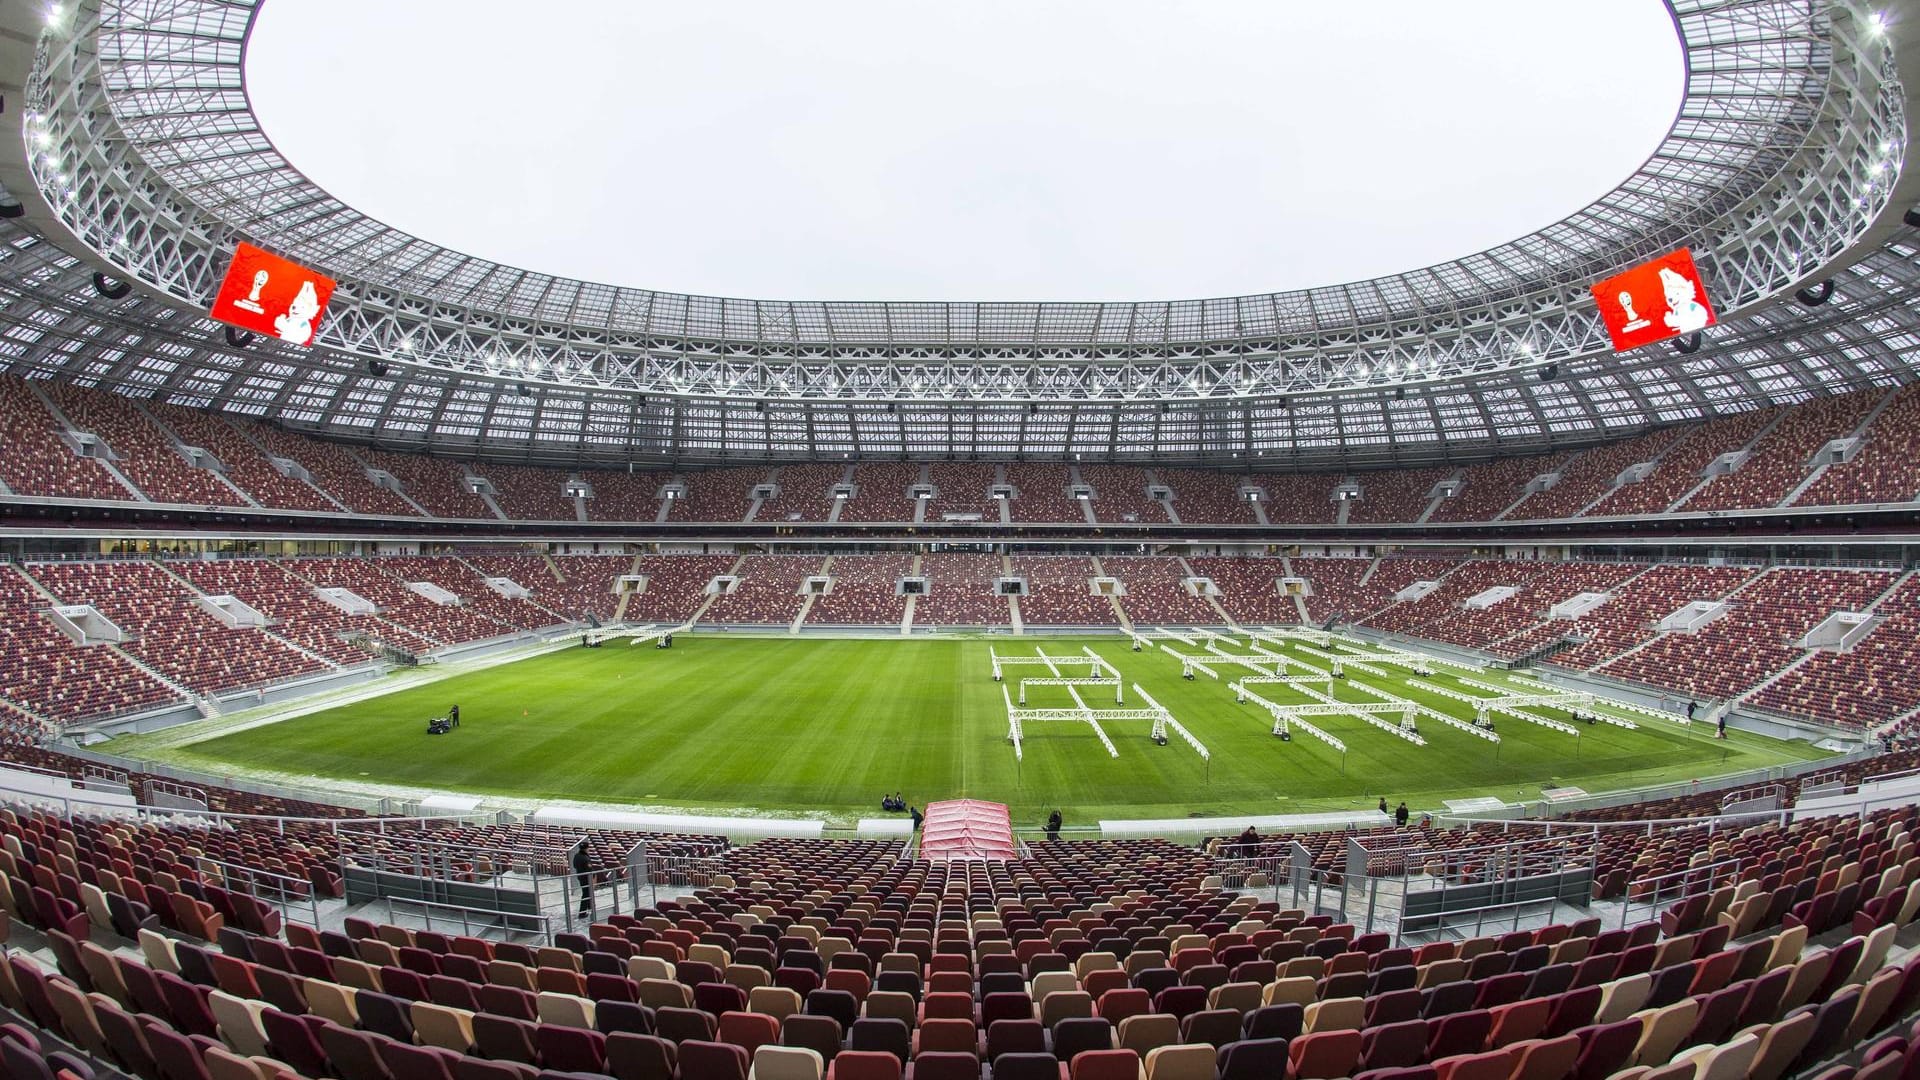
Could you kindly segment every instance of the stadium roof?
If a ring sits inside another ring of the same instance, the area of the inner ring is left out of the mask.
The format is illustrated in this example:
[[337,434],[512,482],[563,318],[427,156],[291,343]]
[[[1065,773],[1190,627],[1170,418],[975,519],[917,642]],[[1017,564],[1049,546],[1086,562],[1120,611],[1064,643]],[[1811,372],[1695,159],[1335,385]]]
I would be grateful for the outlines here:
[[1216,0],[1170,7],[1161,0],[972,0],[968,4],[766,0],[571,0],[562,19],[530,18],[516,0],[270,0],[249,31],[244,70],[248,99],[273,145],[317,184],[367,216],[450,248],[513,265],[601,281],[743,296],[860,300],[1120,299],[1219,295],[1351,281],[1474,253],[1551,223],[1606,192],[1642,164],[1673,124],[1686,76],[1673,18],[1661,0],[1619,0],[1601,7],[1520,0],[1372,0],[1364,4],[1276,4],[1260,0]]
[[[1533,235],[1451,263],[1344,286],[1221,299],[1113,304],[823,303],[735,300],[616,288],[533,273],[449,251],[356,213],[281,159],[262,132],[242,89],[241,53],[256,5],[236,0],[109,0],[57,11],[34,57],[3,45],[5,68],[28,82],[26,143],[0,139],[0,181],[23,202],[24,220],[0,227],[7,367],[259,415],[344,436],[504,456],[740,460],[832,455],[1075,454],[1285,466],[1458,459],[1595,440],[1660,424],[1908,378],[1920,333],[1913,234],[1903,231],[1906,91],[1894,45],[1917,21],[1848,1],[1731,0],[1674,5],[1688,66],[1686,96],[1672,132],[1640,170],[1596,203]],[[322,268],[342,280],[314,351],[261,342],[237,349],[203,316],[235,240],[244,238]],[[1694,248],[1723,319],[1692,355],[1663,345],[1612,355],[1586,287],[1609,272],[1682,245]],[[96,268],[138,286],[130,296],[104,297],[88,280]],[[1791,292],[1831,277],[1832,301],[1807,308]]]

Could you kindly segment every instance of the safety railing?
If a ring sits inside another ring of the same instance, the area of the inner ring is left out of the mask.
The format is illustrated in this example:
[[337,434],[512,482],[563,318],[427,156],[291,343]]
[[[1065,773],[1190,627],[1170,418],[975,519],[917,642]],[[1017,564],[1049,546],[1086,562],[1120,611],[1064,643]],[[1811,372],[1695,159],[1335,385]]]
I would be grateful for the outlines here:
[[416,910],[425,930],[436,930],[435,915],[441,919],[439,926],[450,930],[457,924],[463,936],[487,937],[490,933],[518,932],[536,935],[545,940],[551,940],[553,916],[545,913],[533,914],[511,912],[469,905],[453,904],[406,897],[392,896],[385,899],[396,917],[409,909]]
[[156,808],[186,809],[193,810],[209,810],[211,805],[209,795],[204,789],[157,778],[148,778],[144,784],[144,802]]
[[308,880],[201,855],[191,857],[204,874],[208,866],[216,869],[224,887],[231,891],[242,892],[277,906],[286,919],[318,928],[320,924],[319,899]]
[[1738,859],[1729,859],[1628,882],[1620,911],[1620,924],[1622,928],[1656,918],[1663,909],[1690,895],[1714,890],[1723,886],[1737,884],[1741,865]]
[[[1542,916],[1550,923],[1558,907],[1569,902],[1562,895],[1566,890],[1558,883],[1543,895],[1462,907],[1445,906],[1440,910],[1409,915],[1404,909],[1395,918],[1393,944],[1397,946],[1447,938],[1481,937],[1491,931],[1505,932],[1523,929],[1523,923],[1537,922]],[[1558,876],[1574,885],[1590,880],[1585,868],[1566,870]]]

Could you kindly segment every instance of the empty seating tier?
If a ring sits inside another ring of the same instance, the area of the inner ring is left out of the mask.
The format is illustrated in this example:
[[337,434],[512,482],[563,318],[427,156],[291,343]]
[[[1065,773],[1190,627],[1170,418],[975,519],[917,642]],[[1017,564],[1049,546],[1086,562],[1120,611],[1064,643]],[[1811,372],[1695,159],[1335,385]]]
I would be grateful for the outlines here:
[[686,497],[672,501],[668,521],[740,522],[744,520],[752,505],[753,488],[766,481],[771,470],[764,468],[709,469],[681,475],[686,489]]
[[196,601],[196,593],[161,566],[148,562],[121,561],[110,563],[78,562],[29,564],[24,570],[65,604],[90,604],[132,638],[122,646],[128,654],[198,694],[209,694],[263,684],[326,670],[326,664],[283,643],[261,629],[236,629],[225,625]]
[[592,487],[593,497],[586,500],[589,521],[601,522],[654,522],[661,508],[660,492],[672,479],[671,474],[641,470],[636,472],[616,471],[595,471],[583,473],[583,479]]
[[1435,522],[1481,522],[1499,520],[1506,511],[1526,495],[1526,487],[1535,477],[1561,469],[1571,456],[1566,454],[1552,454],[1533,457],[1512,457],[1466,468],[1461,472],[1462,488],[1454,496],[1443,500],[1429,520]]
[[832,579],[832,592],[816,597],[807,617],[807,625],[844,625],[898,627],[904,616],[907,598],[899,593],[899,582],[911,569],[913,557],[902,555],[853,555],[835,557],[828,572]]
[[991,497],[991,490],[995,482],[995,471],[992,466],[970,463],[935,463],[927,467],[927,479],[936,491],[925,512],[925,521],[945,521],[951,515],[966,519],[992,522],[1001,520],[1001,502]]
[[774,498],[762,504],[754,520],[766,522],[803,521],[810,522],[826,522],[834,510],[833,487],[840,482],[846,470],[842,464],[798,464],[781,466],[774,479],[779,491]]
[[1621,486],[1587,512],[1589,517],[1655,514],[1664,512],[1705,479],[1705,471],[1722,455],[1739,451],[1779,415],[1777,410],[1758,410],[1701,425],[1694,429],[1657,461],[1653,472],[1640,482]]
[[1833,464],[1793,502],[1794,506],[1848,505],[1881,502],[1905,502],[1920,498],[1920,382],[1903,387],[1868,428],[1863,445],[1851,460]]
[[[843,522],[907,522],[915,519],[917,501],[909,495],[912,485],[919,481],[921,469],[917,464],[863,464],[854,468],[853,477],[856,493],[841,510],[839,520]],[[928,520],[938,520],[930,515]]]
[[1206,524],[1254,525],[1258,522],[1250,503],[1240,495],[1240,477],[1233,474],[1193,469],[1168,469],[1157,469],[1155,474],[1173,492],[1173,509],[1183,523]]
[[1859,393],[1814,401],[1789,410],[1769,433],[1754,443],[1751,455],[1737,471],[1714,478],[1677,509],[1692,512],[1772,507],[1780,504],[1809,474],[1813,457],[1827,442],[1850,435],[1886,395],[1884,391]]
[[1198,576],[1212,579],[1221,594],[1215,600],[1234,622],[1248,626],[1290,625],[1300,623],[1300,614],[1293,598],[1280,593],[1278,578],[1284,576],[1284,564],[1278,560],[1261,558],[1197,557],[1188,560]]
[[468,472],[465,466],[449,459],[377,450],[364,450],[362,455],[367,464],[390,474],[399,482],[402,492],[434,517],[477,520],[497,520],[497,516],[467,483]]
[[1581,644],[1548,660],[1549,664],[1582,670],[1595,667],[1654,637],[1654,625],[1692,601],[1719,599],[1752,578],[1757,570],[1747,567],[1665,564],[1654,566],[1613,590],[1610,599],[1585,615],[1569,622],[1565,631]]
[[1666,428],[1624,441],[1604,444],[1576,455],[1561,467],[1559,481],[1551,489],[1533,494],[1507,515],[1508,520],[1544,520],[1574,517],[1612,491],[1620,474],[1629,467],[1644,462],[1654,462],[1687,431],[1682,428]]
[[265,447],[272,455],[296,462],[312,476],[314,484],[355,513],[418,518],[420,512],[391,489],[376,484],[369,475],[366,465],[344,446],[284,431],[264,424],[234,419],[234,423],[242,433]]
[[[139,711],[179,699],[177,694],[109,646],[79,646],[59,631],[43,612],[54,602],[36,590],[17,567],[0,567],[0,697],[51,721],[70,721]],[[9,712],[0,717],[10,725],[16,718]]]
[[1008,599],[996,592],[996,580],[1003,576],[1003,564],[1000,556],[962,553],[935,553],[922,556],[920,573],[928,579],[928,594],[916,600],[915,626],[1007,626],[1012,621]]
[[188,445],[200,447],[213,455],[223,467],[228,478],[262,507],[336,514],[341,508],[305,481],[280,473],[262,450],[222,417],[194,409],[157,404],[150,407],[152,412]]
[[83,390],[70,383],[48,383],[47,393],[75,427],[99,436],[113,449],[119,469],[151,500],[161,502],[194,505],[240,506],[246,503],[234,489],[209,470],[193,467],[176,447],[171,435],[152,421],[133,401],[115,394]]
[[1119,622],[1110,598],[1092,594],[1090,580],[1096,576],[1092,559],[1082,557],[1014,556],[1011,560],[1014,575],[1026,578],[1028,590],[1019,600],[1022,622],[1028,626],[1114,626]]
[[1093,506],[1097,520],[1108,523],[1149,524],[1169,522],[1163,504],[1147,496],[1149,480],[1146,470],[1131,466],[1099,465],[1081,465],[1078,470],[1082,480],[1094,490]]
[[0,478],[13,493],[29,496],[97,500],[133,501],[133,496],[98,461],[78,456],[59,436],[60,426],[24,381],[10,376],[0,378],[0,422],[7,434],[6,452],[0,455]]
[[628,622],[679,625],[691,619],[706,599],[705,590],[714,577],[726,574],[736,561],[733,555],[669,555],[640,557],[631,572],[646,578],[644,591],[629,597],[624,616]]
[[1024,463],[1006,466],[1007,481],[1014,487],[1016,494],[1009,507],[1011,521],[1031,523],[1083,523],[1087,520],[1081,501],[1069,497],[1070,469],[1063,465]]
[[1861,611],[1894,583],[1895,575],[1885,572],[1775,568],[1731,597],[1729,612],[1693,633],[1666,633],[1646,647],[1598,668],[1601,673],[1679,690],[1695,696],[1730,697],[1781,671],[1804,654],[1797,644],[1806,633],[1835,611]]
[[1135,625],[1219,625],[1222,621],[1221,616],[1206,599],[1191,592],[1184,583],[1187,573],[1177,557],[1122,557],[1114,556],[1101,559],[1101,567],[1107,575],[1118,579],[1126,588],[1120,604]]
[[1436,485],[1454,477],[1459,470],[1448,467],[1436,468],[1404,469],[1364,474],[1357,477],[1362,487],[1362,497],[1349,508],[1348,524],[1413,523],[1419,520],[1433,500],[1432,493]]
[[746,558],[737,572],[740,580],[735,591],[716,598],[701,620],[703,624],[718,625],[734,624],[789,626],[797,618],[803,602],[802,587],[808,577],[820,575],[823,558],[818,556],[757,555]]
[[508,519],[546,521],[575,521],[578,517],[575,500],[566,494],[569,473],[559,470],[486,462],[472,465],[472,473],[488,482],[494,490],[494,502]]
[[1264,489],[1267,496],[1263,509],[1270,524],[1333,524],[1337,519],[1339,504],[1333,497],[1343,475],[1326,473],[1294,474],[1268,473],[1247,477],[1245,482]]

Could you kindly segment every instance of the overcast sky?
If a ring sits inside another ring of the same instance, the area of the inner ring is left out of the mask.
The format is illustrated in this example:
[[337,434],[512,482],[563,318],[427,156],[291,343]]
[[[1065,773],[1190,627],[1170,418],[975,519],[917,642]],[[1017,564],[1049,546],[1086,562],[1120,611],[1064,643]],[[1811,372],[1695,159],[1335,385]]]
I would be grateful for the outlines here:
[[1572,3],[1535,0],[1386,0],[1325,4],[1272,0],[978,0],[938,4],[907,0],[567,0],[543,4],[489,0],[266,0],[249,48],[247,86],[268,134],[295,165],[357,209],[440,244],[520,266],[615,284],[742,297],[794,299],[1156,299],[1216,296],[1329,284],[1410,269],[1483,249],[1541,227],[1603,194],[1641,164],[1671,125],[1683,90],[1680,48],[1660,0]]

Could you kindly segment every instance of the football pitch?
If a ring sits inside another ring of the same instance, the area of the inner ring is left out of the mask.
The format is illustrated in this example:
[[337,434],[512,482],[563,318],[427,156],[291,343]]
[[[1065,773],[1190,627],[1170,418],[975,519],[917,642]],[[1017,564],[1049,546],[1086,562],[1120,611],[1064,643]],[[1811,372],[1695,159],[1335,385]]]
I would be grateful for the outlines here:
[[[601,648],[570,647],[292,719],[182,743],[176,728],[160,747],[152,737],[118,738],[103,749],[223,775],[256,775],[323,788],[332,780],[530,799],[569,799],[660,808],[824,813],[839,821],[877,813],[881,795],[898,790],[914,803],[966,796],[1009,803],[1017,822],[1031,823],[1057,806],[1074,825],[1104,818],[1296,813],[1372,807],[1381,797],[1425,810],[1448,798],[1538,799],[1544,787],[1572,785],[1594,792],[1700,778],[1823,756],[1809,746],[1735,732],[1724,742],[1711,729],[1599,706],[1637,728],[1589,722],[1546,704],[1524,710],[1567,728],[1496,714],[1498,744],[1428,717],[1418,723],[1421,746],[1353,715],[1313,715],[1310,725],[1346,744],[1345,753],[1297,727],[1288,741],[1273,735],[1274,716],[1257,703],[1237,704],[1229,683],[1253,672],[1228,664],[1188,681],[1179,655],[1205,652],[1173,641],[1138,653],[1119,637],[872,639],[683,634],[668,651],[614,641]],[[1127,704],[1115,706],[1112,686],[1031,685],[1029,707],[1064,709],[1140,708],[1142,689],[1210,751],[1206,760],[1180,737],[1155,746],[1145,720],[1103,722],[1114,757],[1086,722],[1027,723],[1019,758],[1009,740],[1005,691],[1018,694],[1020,680],[1052,675],[1042,665],[1008,666],[1005,684],[993,682],[990,648],[1005,656],[1083,657],[1088,648],[1119,670]],[[1321,688],[1339,703],[1375,700],[1369,687],[1470,722],[1477,709],[1459,698],[1497,693],[1473,681],[1534,694],[1542,688],[1501,672],[1475,673],[1438,665],[1430,676],[1388,666],[1355,671]],[[1279,705],[1326,703],[1309,689],[1265,684],[1252,689]],[[458,703],[463,725],[449,736],[427,736],[426,721]],[[1275,646],[1309,664],[1326,662],[1309,648]]]

